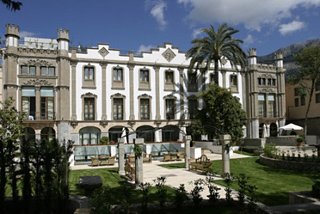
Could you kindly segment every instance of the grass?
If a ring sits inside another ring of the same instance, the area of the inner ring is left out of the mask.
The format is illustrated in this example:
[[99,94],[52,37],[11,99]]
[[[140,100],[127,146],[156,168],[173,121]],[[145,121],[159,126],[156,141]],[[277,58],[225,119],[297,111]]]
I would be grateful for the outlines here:
[[69,184],[70,194],[74,195],[83,193],[81,192],[80,192],[76,185],[79,181],[80,176],[100,176],[102,180],[103,186],[108,186],[111,188],[119,187],[122,180],[122,179],[118,173],[117,169],[113,168],[109,168],[107,169],[98,169],[78,170],[72,170],[70,171],[69,180]]
[[[258,157],[253,157],[253,158],[231,159],[230,169],[233,175],[238,175],[242,173],[249,177],[249,184],[257,186],[256,197],[257,195],[257,200],[267,205],[271,205],[271,206],[284,204],[288,204],[288,192],[310,191],[313,183],[313,179],[320,176],[320,173],[317,174],[296,172],[287,170],[274,169],[257,163]],[[213,166],[213,172],[220,174],[222,174],[222,161],[214,161]],[[216,181],[217,184],[224,185],[224,182],[220,180],[221,181]],[[233,182],[232,188],[236,188],[236,182]]]
[[[256,195],[258,201],[270,206],[286,204],[288,203],[288,192],[310,191],[313,183],[313,179],[319,178],[320,174],[296,172],[288,170],[273,169],[267,166],[262,165],[257,162],[258,157],[251,157],[249,158],[235,159],[231,159],[230,166],[231,171],[234,176],[236,176],[242,173],[249,177],[249,184],[257,187]],[[218,160],[213,162],[212,171],[217,174],[222,174],[222,160]],[[172,164],[165,164],[160,166],[171,169],[174,168],[184,168],[184,163],[176,163]],[[232,188],[237,189],[238,187],[237,183],[233,181]],[[217,180],[216,183],[220,185],[225,185],[222,180]]]

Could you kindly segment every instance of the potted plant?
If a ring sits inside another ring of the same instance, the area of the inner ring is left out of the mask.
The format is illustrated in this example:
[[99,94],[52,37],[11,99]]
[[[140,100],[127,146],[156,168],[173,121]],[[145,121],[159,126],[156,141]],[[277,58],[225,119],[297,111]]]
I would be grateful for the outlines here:
[[304,138],[302,136],[298,136],[296,140],[298,148],[299,147],[300,147],[304,145]]
[[105,145],[109,144],[109,140],[108,137],[104,136],[100,138],[100,143],[101,145]]

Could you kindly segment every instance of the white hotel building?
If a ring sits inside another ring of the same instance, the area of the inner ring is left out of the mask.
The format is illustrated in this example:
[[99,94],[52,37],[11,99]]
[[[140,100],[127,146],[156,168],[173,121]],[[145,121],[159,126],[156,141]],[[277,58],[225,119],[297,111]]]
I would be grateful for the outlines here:
[[[20,42],[19,27],[15,25],[6,25],[6,44],[2,51],[3,63],[2,67],[3,85],[3,99],[13,97],[17,109],[26,113],[25,125],[27,134],[38,139],[49,136],[54,136],[61,140],[66,139],[74,140],[77,145],[99,144],[99,139],[103,136],[107,136],[110,140],[117,141],[125,129],[129,134],[127,139],[130,143],[134,137],[144,137],[146,142],[158,142],[181,141],[188,128],[195,108],[201,108],[201,101],[197,99],[196,95],[203,85],[209,84],[214,78],[213,70],[208,71],[204,76],[188,72],[189,61],[184,54],[170,44],[166,44],[137,56],[133,53],[122,55],[119,50],[113,49],[104,43],[94,47],[85,49],[80,47],[73,48],[69,46],[69,32],[65,30],[58,30],[58,39],[27,38]],[[265,135],[274,135],[280,125],[284,125],[285,113],[284,73],[281,54],[277,55],[274,65],[257,64],[255,49],[250,49],[248,60],[248,67],[238,71],[232,68],[228,60],[223,64],[218,76],[218,84],[222,87],[230,89],[234,96],[238,97],[248,117],[247,125],[244,129],[247,137],[258,138],[262,135],[261,130],[266,129]]]

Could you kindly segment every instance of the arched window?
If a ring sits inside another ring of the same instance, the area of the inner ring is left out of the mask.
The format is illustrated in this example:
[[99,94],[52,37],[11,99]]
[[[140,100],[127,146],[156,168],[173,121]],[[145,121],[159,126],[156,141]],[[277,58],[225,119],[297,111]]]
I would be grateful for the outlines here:
[[80,129],[79,133],[80,137],[80,144],[83,145],[94,145],[99,143],[101,133],[100,129],[99,129],[95,127],[85,127],[81,129]]
[[50,141],[55,139],[55,130],[51,127],[46,127],[42,129],[41,132],[41,141],[45,140],[46,141]]

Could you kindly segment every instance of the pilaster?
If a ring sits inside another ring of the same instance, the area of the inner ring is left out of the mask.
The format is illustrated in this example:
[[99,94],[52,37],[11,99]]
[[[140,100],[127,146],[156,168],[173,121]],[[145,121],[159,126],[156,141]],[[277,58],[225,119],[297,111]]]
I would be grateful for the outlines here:
[[156,82],[155,80],[156,88],[156,113],[155,120],[159,120],[161,119],[160,114],[160,94],[159,83],[160,85],[159,73],[160,67],[158,66],[154,66],[155,72]]
[[[134,65],[133,63],[129,63],[128,65],[129,71],[129,80],[130,96],[130,111],[129,120],[133,121],[134,119],[135,121],[134,108]],[[129,55],[133,55],[131,52]]]
[[102,113],[101,120],[103,121],[107,120],[106,107],[106,71],[107,63],[105,62],[104,62],[100,63],[100,64],[102,68],[102,90],[101,88],[102,92]]

